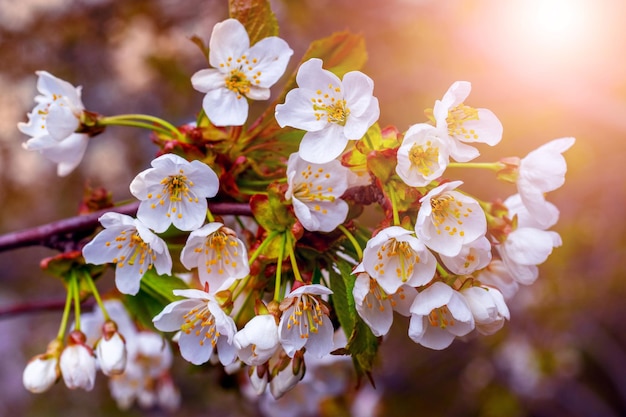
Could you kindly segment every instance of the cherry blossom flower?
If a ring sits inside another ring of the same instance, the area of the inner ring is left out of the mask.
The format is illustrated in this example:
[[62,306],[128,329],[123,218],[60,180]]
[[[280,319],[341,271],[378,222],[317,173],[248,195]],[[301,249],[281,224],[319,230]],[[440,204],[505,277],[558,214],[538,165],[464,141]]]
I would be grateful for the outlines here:
[[240,330],[234,335],[234,344],[237,349],[237,355],[241,361],[248,365],[254,366],[261,365],[269,360],[280,346],[278,335],[278,325],[273,315],[269,314],[262,314],[254,317]]
[[54,385],[61,375],[59,364],[59,359],[63,346],[60,340],[56,339],[49,343],[46,353],[38,355],[31,359],[24,370],[22,379],[24,387],[31,392],[36,393],[41,393],[46,391]]
[[150,162],[152,167],[138,174],[130,185],[130,191],[141,202],[136,216],[147,226],[158,233],[163,232],[172,224],[180,230],[190,231],[199,228],[205,221],[207,209],[207,198],[215,196],[219,188],[219,180],[216,174],[208,165],[196,160],[189,162],[183,158],[174,154],[164,154]]
[[363,253],[363,268],[378,284],[388,294],[395,294],[402,285],[415,287],[427,284],[431,281],[434,275],[437,263],[434,256],[419,239],[414,236],[413,232],[398,226],[392,226],[382,230],[375,236],[369,240]]
[[281,303],[280,308],[283,312],[279,324],[279,339],[288,357],[294,357],[297,351],[306,346],[307,353],[319,358],[328,354],[333,349],[333,326],[328,316],[329,312],[327,307],[319,297],[325,295],[333,294],[331,290],[320,284],[313,284],[309,285],[303,285],[293,290]]
[[270,88],[283,74],[293,51],[283,39],[276,37],[266,37],[250,47],[249,37],[243,25],[235,19],[228,19],[214,25],[209,45],[209,63],[213,68],[200,70],[192,76],[191,81],[195,89],[206,94],[203,100],[203,109],[210,121],[217,126],[237,126],[245,124],[248,114],[248,102],[244,97],[254,100],[267,100],[270,96]]
[[38,78],[37,87],[40,94],[35,97],[36,106],[28,116],[28,123],[18,122],[18,129],[23,133],[32,137],[24,145],[24,149],[38,151],[46,158],[57,164],[57,175],[65,176],[75,169],[82,159],[88,144],[89,135],[74,132],[80,127],[80,118],[84,108],[81,98],[81,87],[74,87],[69,83],[54,76],[45,71],[37,71]]
[[560,213],[558,208],[553,204],[547,201],[546,201],[542,211],[538,213],[531,214],[523,202],[520,194],[515,194],[505,199],[504,204],[508,210],[508,216],[511,220],[517,215],[517,224],[526,227],[531,227],[544,230],[551,227],[557,223]]
[[478,150],[467,143],[485,143],[491,146],[498,144],[502,137],[503,128],[501,123],[492,111],[482,108],[473,108],[464,104],[465,99],[469,96],[471,89],[471,83],[464,81],[456,81],[447,91],[441,101],[437,100],[433,110],[433,114],[438,128],[447,130],[448,134],[450,147],[449,152],[452,158],[460,162],[466,162],[476,158],[479,154]]
[[349,168],[344,167],[337,159],[323,164],[315,164],[305,161],[299,153],[290,154],[287,166],[288,189],[285,194],[285,199],[291,199],[296,216],[306,230],[313,231],[330,232],[345,221],[349,208],[347,203],[340,198],[348,187]]
[[487,267],[476,272],[475,277],[477,281],[484,285],[497,288],[501,292],[505,299],[511,299],[517,292],[519,288],[519,284],[511,275],[511,273],[502,260],[498,259],[494,259]]
[[181,354],[186,360],[196,365],[207,362],[216,349],[220,361],[225,367],[235,360],[236,351],[232,341],[237,330],[233,319],[223,311],[213,295],[199,290],[191,289],[189,290],[174,290],[174,294],[186,298],[168,304],[153,320],[156,328],[162,331],[180,331],[179,343]]
[[480,333],[484,335],[490,335],[502,328],[504,321],[510,319],[510,314],[501,292],[494,288],[483,286],[476,286],[467,288],[460,291],[465,298],[473,315],[476,329]]
[[357,140],[362,138],[370,127],[377,121],[380,114],[378,100],[372,95],[374,84],[369,77],[358,71],[352,71],[345,74],[342,80],[330,71],[322,69],[322,60],[313,57],[301,65],[296,76],[298,87],[288,93],[284,104],[277,105],[275,116],[278,123],[281,127],[289,126],[307,131],[300,144],[299,152],[302,158],[311,163],[323,164],[337,158],[344,150],[349,140]]
[[449,147],[446,131],[428,124],[417,124],[410,127],[404,136],[403,141],[397,153],[397,161],[396,172],[404,182],[408,185],[416,187],[421,187],[425,186],[442,175],[446,168],[449,162]]
[[246,247],[233,230],[218,222],[212,222],[193,232],[189,235],[186,244],[181,253],[181,261],[187,269],[198,268],[199,278],[202,284],[209,284],[209,292],[214,293],[227,288],[236,280],[247,276],[250,270],[248,262]]
[[443,255],[451,257],[456,256],[461,252],[463,246],[486,234],[486,217],[478,202],[471,198],[455,190],[463,181],[453,181],[439,186],[428,192],[420,201],[421,205],[418,214],[415,226],[415,232],[417,236],[429,248]]
[[85,334],[77,330],[73,330],[68,337],[68,343],[61,354],[59,361],[59,366],[66,386],[70,389],[82,388],[87,391],[92,391],[95,382],[96,372],[96,359],[91,348],[86,343],[86,338]]
[[101,370],[107,376],[119,374],[123,373],[126,367],[127,355],[126,343],[122,335],[118,332],[116,322],[109,320],[103,324],[102,337],[96,344],[96,357]]
[[551,226],[550,222],[554,220],[548,215],[554,210],[546,207],[547,203],[544,194],[557,189],[563,185],[567,168],[566,162],[562,154],[575,144],[575,138],[567,137],[551,141],[530,152],[527,156],[521,159],[516,184],[522,201],[531,215],[541,224],[541,228],[545,229]]
[[414,288],[407,285],[403,285],[393,294],[387,294],[374,279],[364,272],[359,272],[356,278],[352,293],[355,301],[356,310],[359,315],[370,328],[375,336],[383,336],[387,334],[393,322],[393,310],[404,316],[410,316],[410,306],[418,292]]
[[411,315],[409,330],[409,337],[417,343],[432,349],[440,350],[449,346],[457,336],[463,336],[474,330],[474,319],[468,303],[461,294],[442,282],[436,282],[417,295],[410,309]]
[[286,358],[285,364],[278,369],[269,382],[270,388],[270,392],[274,399],[279,399],[286,393],[291,390],[302,380],[305,375],[306,369],[304,359],[304,354],[297,352],[293,358]]
[[458,255],[451,257],[443,255],[440,256],[443,263],[452,273],[459,275],[465,275],[470,274],[489,265],[492,258],[491,248],[491,244],[485,236],[482,236],[477,239],[463,246]]
[[139,291],[141,279],[146,272],[154,267],[158,274],[171,274],[172,262],[166,243],[151,231],[140,221],[129,216],[113,212],[109,212],[100,217],[99,221],[105,229],[83,248],[83,255],[87,263],[98,264],[112,263],[116,264],[115,282],[119,291],[125,294],[135,295]]

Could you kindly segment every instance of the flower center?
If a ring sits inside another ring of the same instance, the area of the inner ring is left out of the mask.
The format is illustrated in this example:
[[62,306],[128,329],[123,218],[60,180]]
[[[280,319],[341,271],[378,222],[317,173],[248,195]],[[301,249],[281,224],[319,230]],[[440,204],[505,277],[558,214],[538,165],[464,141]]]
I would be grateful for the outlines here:
[[[151,193],[148,194],[148,199],[156,198],[159,205],[164,205],[167,198],[168,202],[168,210],[165,216],[169,217],[174,213],[179,219],[183,217],[182,210],[180,209],[183,202],[183,199],[190,203],[199,203],[199,198],[189,189],[194,186],[193,181],[190,181],[184,173],[184,169],[180,169],[178,175],[171,175],[163,178],[160,183],[162,186],[162,191],[155,196]],[[152,203],[151,206],[152,209],[156,208],[156,203]]]
[[143,266],[147,263],[147,269],[151,269],[156,258],[156,256],[153,251],[147,243],[145,243],[136,231],[128,230],[124,230],[115,238],[115,242],[108,241],[104,244],[108,247],[114,244],[120,252],[120,256],[113,258],[112,262],[116,264],[117,268],[121,268],[125,265],[133,266],[137,262],[139,266],[139,273],[142,274],[146,272]]
[[350,113],[349,109],[346,105],[346,101],[341,98],[341,88],[329,84],[328,86],[329,92],[325,93],[321,90],[316,90],[316,96],[311,99],[315,116],[317,120],[321,120],[325,118],[328,123],[335,123],[344,126]]
[[221,275],[225,273],[225,267],[230,265],[232,268],[236,268],[238,265],[236,260],[239,256],[238,248],[239,246],[238,240],[232,234],[228,232],[229,228],[225,233],[225,228],[222,228],[217,231],[206,238],[203,246],[193,249],[197,253],[205,252],[205,262],[206,270],[209,274],[213,272],[213,268],[217,268],[217,273]]
[[318,333],[319,327],[323,325],[323,310],[319,301],[314,297],[306,294],[299,297],[288,319],[287,328],[291,330],[292,326],[297,326],[301,338],[308,339],[311,333]]
[[[295,183],[293,193],[294,197],[303,202],[318,202],[327,201],[331,202],[335,201],[336,197],[332,195],[333,189],[332,187],[325,187],[322,181],[331,179],[331,174],[320,167],[313,171],[313,166],[309,165],[305,169],[301,171],[301,178],[303,181]],[[324,214],[328,213],[326,209],[322,209],[319,205],[315,205],[314,210],[319,211]],[[296,177],[296,181],[300,178],[300,177]]]
[[195,336],[199,338],[198,344],[203,347],[205,343],[208,339],[213,347],[215,347],[220,334],[216,327],[215,318],[208,309],[208,305],[204,305],[201,307],[195,307],[183,316],[184,322],[181,326],[181,331],[187,334],[194,332]]
[[429,313],[428,318],[429,324],[434,327],[440,327],[441,329],[445,329],[449,326],[455,326],[454,318],[446,305],[434,309]]
[[438,234],[442,233],[441,228],[451,236],[458,234],[461,237],[465,236],[465,232],[461,229],[464,223],[463,218],[467,218],[472,211],[469,207],[465,208],[463,202],[456,200],[454,196],[449,194],[445,194],[438,197],[431,199],[432,215],[432,221],[436,229]]
[[408,242],[400,242],[393,238],[387,243],[383,244],[377,252],[377,256],[379,261],[374,267],[375,271],[381,276],[385,275],[385,268],[388,266],[395,267],[396,276],[403,282],[407,282],[414,272],[414,265],[420,262],[420,257],[412,249]]
[[469,141],[478,139],[478,135],[473,128],[469,130],[464,127],[464,122],[474,120],[479,120],[478,111],[477,109],[462,104],[459,105],[449,110],[447,120],[449,136],[457,137],[460,139]]
[[425,146],[414,144],[409,151],[408,156],[412,167],[416,168],[421,175],[425,177],[429,176],[434,172],[433,168],[437,165],[439,156],[439,149],[432,146],[432,142],[428,141]]
[[242,95],[247,95],[250,91],[250,87],[251,83],[246,74],[239,69],[236,68],[231,70],[225,81],[227,88],[237,94],[237,99],[241,99]]

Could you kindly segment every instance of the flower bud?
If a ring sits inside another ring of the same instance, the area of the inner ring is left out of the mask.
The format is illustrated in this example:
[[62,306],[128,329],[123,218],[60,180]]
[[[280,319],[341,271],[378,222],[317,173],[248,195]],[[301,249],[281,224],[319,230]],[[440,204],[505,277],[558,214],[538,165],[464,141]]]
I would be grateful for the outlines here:
[[296,386],[299,381],[303,378],[306,370],[302,351],[297,351],[290,364],[273,376],[270,383],[270,391],[273,397],[277,399],[283,396],[287,392]]
[[120,374],[124,372],[126,365],[127,352],[124,338],[120,334],[117,330],[117,325],[110,320],[104,323],[102,333],[104,334],[97,344],[96,351],[98,362],[103,373],[108,376]]
[[54,339],[48,346],[47,353],[38,355],[31,359],[25,368],[23,374],[23,384],[25,388],[34,393],[41,393],[46,391],[57,381],[60,376],[59,363],[59,358],[62,347],[61,341]]
[[92,390],[95,382],[96,366],[96,360],[90,347],[85,344],[86,336],[81,331],[75,330],[68,335],[68,344],[61,354],[59,364],[64,381],[67,387],[71,389],[81,388],[87,391]]
[[250,384],[257,395],[262,395],[265,391],[267,386],[268,380],[268,371],[267,364],[256,366],[251,366],[248,372]]

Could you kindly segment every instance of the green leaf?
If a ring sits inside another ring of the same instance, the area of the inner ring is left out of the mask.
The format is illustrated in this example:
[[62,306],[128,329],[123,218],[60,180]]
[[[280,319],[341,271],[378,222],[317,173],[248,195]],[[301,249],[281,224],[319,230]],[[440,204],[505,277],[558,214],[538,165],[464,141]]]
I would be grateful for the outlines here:
[[179,289],[185,289],[189,288],[187,284],[177,277],[165,275],[159,275],[151,268],[143,277],[140,284],[140,291],[134,296],[125,296],[124,302],[130,313],[143,327],[155,330],[151,320],[162,311],[165,306],[172,302],[180,299],[180,297],[174,295],[172,290]]
[[295,217],[288,209],[286,203],[282,198],[282,193],[271,186],[269,186],[267,195],[259,194],[253,195],[250,200],[250,206],[253,214],[259,225],[269,232],[274,231],[282,232],[291,228],[295,222]]
[[229,12],[231,17],[236,19],[243,24],[250,38],[250,44],[252,45],[264,38],[272,36],[278,36],[279,29],[276,17],[272,11],[269,0],[229,0]]
[[347,72],[361,69],[367,61],[367,53],[364,38],[360,35],[354,34],[347,31],[335,33],[328,37],[312,42],[309,48],[306,52],[302,60],[303,63],[311,58],[319,58],[323,60],[323,68],[332,72],[341,78]]

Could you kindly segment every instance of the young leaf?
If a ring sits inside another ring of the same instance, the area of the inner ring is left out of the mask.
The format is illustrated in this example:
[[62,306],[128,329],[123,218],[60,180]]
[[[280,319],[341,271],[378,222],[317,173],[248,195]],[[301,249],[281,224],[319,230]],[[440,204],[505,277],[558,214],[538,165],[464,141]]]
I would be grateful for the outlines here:
[[250,38],[250,44],[252,45],[264,38],[271,36],[278,36],[279,30],[277,20],[271,9],[269,0],[229,0],[229,12],[231,17],[236,19],[243,24]]

